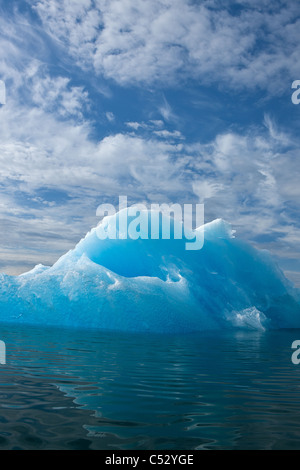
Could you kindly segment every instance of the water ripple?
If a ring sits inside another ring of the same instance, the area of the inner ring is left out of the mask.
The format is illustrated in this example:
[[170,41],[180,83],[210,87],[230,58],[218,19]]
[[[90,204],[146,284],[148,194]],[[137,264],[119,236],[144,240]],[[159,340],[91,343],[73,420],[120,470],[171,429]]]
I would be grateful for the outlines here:
[[300,370],[290,362],[290,345],[300,332],[291,331],[239,334],[226,333],[172,336],[121,334],[104,332],[46,329],[1,325],[0,336],[7,346],[7,364],[0,367],[0,449],[174,449],[178,450],[195,449],[300,449],[300,393]]

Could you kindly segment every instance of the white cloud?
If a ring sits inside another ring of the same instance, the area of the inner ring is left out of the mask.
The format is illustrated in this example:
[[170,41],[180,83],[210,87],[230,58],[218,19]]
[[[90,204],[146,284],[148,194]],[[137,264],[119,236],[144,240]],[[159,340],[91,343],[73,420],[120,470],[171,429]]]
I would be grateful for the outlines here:
[[141,127],[143,127],[143,124],[142,124],[138,122],[126,122],[126,124],[125,122],[126,126],[135,130],[137,130]]
[[115,117],[114,113],[110,112],[106,112],[106,117],[109,122],[113,122],[115,121]]
[[150,120],[149,122],[155,126],[155,127],[159,127],[160,128],[164,126],[164,122],[161,120]]
[[165,129],[164,130],[154,131],[153,133],[159,137],[170,139],[184,139],[180,131],[177,130],[173,131],[169,131]]
[[198,180],[193,183],[193,190],[199,199],[200,202],[203,203],[212,197],[215,196],[221,192],[224,188],[223,184],[217,183],[210,181],[202,180]]
[[88,93],[83,90],[83,87],[69,87],[70,79],[63,77],[57,77],[55,78],[48,76],[42,78],[35,76],[32,84],[31,91],[32,102],[41,108],[57,114],[63,117],[74,117],[81,120],[83,117],[82,109],[86,108],[88,104]]
[[164,119],[166,121],[174,120],[175,116],[170,105],[167,101],[165,97],[163,97],[163,103],[160,105],[159,110],[159,111],[161,115]]
[[212,83],[237,88],[252,88],[258,86],[267,89],[275,94],[284,90],[286,85],[286,80],[294,79],[299,72],[300,52],[298,47],[299,33],[298,2],[294,1],[274,4],[271,0],[257,3],[242,1],[238,2],[244,7],[238,16],[231,14],[226,2],[206,1],[195,3],[184,0],[112,0],[108,2],[104,0],[70,2],[70,0],[39,0],[35,5],[35,9],[42,19],[44,26],[54,37],[58,37],[81,66],[92,66],[97,73],[123,84],[142,82],[146,83],[161,82],[168,83],[176,81],[181,77],[190,77],[195,78],[206,84]]

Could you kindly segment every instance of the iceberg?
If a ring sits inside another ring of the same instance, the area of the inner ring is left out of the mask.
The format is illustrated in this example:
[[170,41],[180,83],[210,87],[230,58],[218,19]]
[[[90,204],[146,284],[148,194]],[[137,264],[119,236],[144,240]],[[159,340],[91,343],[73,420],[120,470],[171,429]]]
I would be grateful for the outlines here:
[[[137,332],[176,333],[231,328],[259,330],[300,327],[300,293],[285,276],[267,251],[258,250],[247,243],[236,238],[230,224],[221,219],[206,224],[178,239],[174,235],[181,223],[165,215],[161,217],[158,233],[150,239],[146,235],[147,224],[140,223],[140,237],[136,239],[127,238],[120,223],[120,212],[112,216],[105,217],[99,225],[91,230],[75,247],[64,255],[52,266],[37,265],[34,269],[18,276],[0,275],[0,322],[114,330]],[[186,240],[197,235],[205,237],[203,247],[198,250],[186,250]],[[163,221],[170,223],[170,240],[160,237]],[[143,211],[143,222],[149,222],[152,211]],[[111,230],[117,227],[117,235],[114,239],[109,237]],[[133,221],[128,214],[128,225]]]

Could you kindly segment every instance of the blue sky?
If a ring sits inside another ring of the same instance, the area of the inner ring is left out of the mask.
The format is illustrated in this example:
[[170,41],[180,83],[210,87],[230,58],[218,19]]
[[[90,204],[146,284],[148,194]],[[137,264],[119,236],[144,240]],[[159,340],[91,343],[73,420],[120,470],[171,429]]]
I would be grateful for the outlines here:
[[163,203],[205,203],[205,222],[221,217],[231,222],[239,237],[273,253],[288,277],[300,285],[299,241],[300,157],[299,135],[300,107],[292,103],[292,82],[300,79],[300,5],[298,1],[258,0],[108,0],[0,0],[0,78],[6,84],[6,104],[0,107],[0,220],[0,270],[12,274],[24,272],[38,263],[51,264],[97,224],[96,209],[103,202],[115,202],[119,195],[127,195],[130,202]]

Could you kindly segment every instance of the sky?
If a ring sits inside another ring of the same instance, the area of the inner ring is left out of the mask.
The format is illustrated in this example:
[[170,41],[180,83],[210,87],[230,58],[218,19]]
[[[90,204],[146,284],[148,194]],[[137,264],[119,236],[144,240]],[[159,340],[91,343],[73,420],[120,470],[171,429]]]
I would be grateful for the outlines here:
[[292,83],[300,78],[300,4],[297,0],[11,0],[0,0],[0,79],[5,84],[6,98],[0,109],[0,271],[17,275],[40,263],[51,265],[100,221],[95,212],[101,203],[116,203],[120,195],[127,195],[129,203],[204,203],[205,223],[220,217],[231,223],[237,237],[261,249],[269,250],[290,280],[300,287],[300,208],[300,106],[292,102]]

